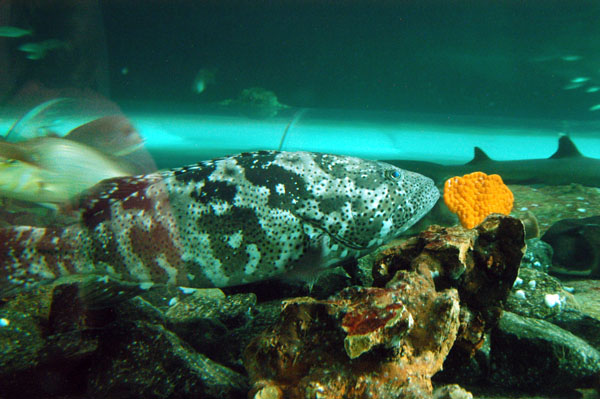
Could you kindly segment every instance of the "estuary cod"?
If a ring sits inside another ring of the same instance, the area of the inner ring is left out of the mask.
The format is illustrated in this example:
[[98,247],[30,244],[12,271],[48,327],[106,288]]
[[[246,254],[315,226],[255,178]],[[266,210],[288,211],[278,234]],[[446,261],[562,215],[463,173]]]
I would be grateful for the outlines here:
[[408,228],[430,210],[440,195],[431,179],[384,163],[345,156],[305,152],[258,151],[202,162],[195,165],[144,175],[113,178],[99,183],[82,196],[77,205],[81,215],[81,223],[63,228],[15,227],[0,230],[0,295],[21,287],[29,287],[40,281],[71,274],[107,275],[126,281],[160,283],[192,287],[222,287],[243,284],[293,274],[318,274],[319,270],[365,254]]

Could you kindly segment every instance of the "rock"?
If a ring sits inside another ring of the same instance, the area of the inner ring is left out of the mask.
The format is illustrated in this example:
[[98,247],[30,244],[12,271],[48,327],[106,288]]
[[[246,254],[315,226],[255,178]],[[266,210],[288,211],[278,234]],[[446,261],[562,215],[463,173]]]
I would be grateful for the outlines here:
[[272,327],[253,340],[245,351],[245,364],[254,387],[248,397],[289,399],[312,397],[426,398],[431,397],[432,389],[430,378],[442,367],[443,360],[453,344],[458,328],[458,294],[453,288],[437,293],[430,275],[403,271],[385,288],[350,287],[328,300],[317,300],[306,297],[286,301],[280,317]]
[[451,384],[435,389],[433,399],[473,399],[473,395],[458,385],[456,384]]
[[[2,387],[3,376],[9,373],[14,373],[29,369],[39,363],[40,353],[45,345],[42,330],[38,323],[29,315],[16,310],[10,309],[0,308],[0,319],[3,325],[0,329],[0,387]],[[0,388],[0,393],[4,390]]]
[[[195,292],[154,289],[132,299],[140,290],[138,285],[124,286],[114,281],[88,279],[50,286],[19,296],[0,307],[0,391],[3,397],[41,397],[56,396],[177,398],[182,397],[227,398],[245,397],[249,388],[240,363],[241,356],[252,381],[250,398],[358,397],[371,395],[376,398],[432,398],[431,377],[441,369],[448,354],[457,350],[468,357],[483,351],[487,331],[496,324],[505,300],[516,276],[524,245],[522,224],[515,218],[493,215],[475,229],[431,227],[419,236],[393,246],[374,256],[373,279],[375,288],[348,287],[328,299],[323,298],[332,290],[347,284],[348,278],[339,269],[317,289],[320,299],[303,297],[286,300],[282,311],[280,300],[258,303],[255,295],[248,292],[226,296],[219,290]],[[371,281],[364,274],[364,259],[354,281]],[[263,291],[263,299],[274,294]]]
[[51,397],[65,395],[75,395],[83,393],[86,363],[98,347],[98,339],[93,329],[102,324],[106,315],[104,311],[86,309],[79,297],[79,284],[62,284],[55,286],[49,285],[20,295],[0,308],[0,318],[6,321],[4,327],[0,328],[0,392],[2,397]]
[[469,358],[463,351],[454,352],[454,356],[449,356],[444,363],[444,368],[433,377],[433,383],[439,385],[444,384],[459,383],[466,386],[481,386],[487,384],[486,379],[488,378],[490,366],[490,342],[489,331],[483,335],[483,341]]
[[165,314],[168,328],[188,343],[197,351],[222,364],[243,370],[243,365],[241,360],[243,350],[253,336],[259,333],[266,326],[260,325],[254,328],[253,323],[258,313],[256,306],[256,296],[250,293],[216,297],[207,297],[202,290],[198,290],[191,295],[186,296],[168,309]]
[[131,299],[120,304],[116,307],[111,309],[115,312],[115,319],[132,320],[139,320],[148,322],[152,324],[159,324],[164,325],[166,322],[166,318],[162,311],[142,297],[138,296]]
[[553,250],[551,246],[547,243],[538,238],[527,239],[527,247],[525,255],[523,257],[521,264],[521,268],[529,268],[544,272],[548,272],[548,271],[552,265]]
[[214,362],[207,357],[193,350],[173,333],[167,330],[163,326],[151,324],[141,321],[123,323],[113,330],[105,332],[102,341],[102,345],[90,367],[87,394],[91,397],[128,398],[133,397],[156,398],[184,398],[191,397],[214,398],[241,398],[248,389],[244,376]]
[[584,340],[596,349],[600,351],[600,320],[584,313],[576,309],[565,309],[560,313],[547,319],[550,322]]
[[578,303],[571,293],[563,289],[562,283],[557,279],[541,271],[535,269],[525,268],[520,268],[518,276],[506,302],[506,309],[512,312],[523,316],[541,319],[547,319],[557,315],[565,310],[578,308]]
[[[109,292],[114,283],[96,288],[89,284],[91,280],[86,278],[56,285],[48,285],[20,295],[0,307],[0,394],[1,398],[32,397],[130,397],[171,398],[197,396],[208,398],[236,398],[244,396],[248,388],[244,376],[216,363],[203,354],[197,353],[172,332],[162,326],[166,318],[159,309],[139,297],[115,303]],[[121,298],[127,298],[129,292],[123,291]],[[236,350],[240,352],[243,344],[239,343]],[[103,304],[111,307],[94,307]]]
[[492,330],[490,359],[491,367],[490,382],[499,386],[539,393],[544,392],[562,392],[580,388],[594,387],[600,375],[600,353],[581,339],[547,321],[520,316],[510,312],[505,312],[500,319],[497,327]]
[[551,227],[542,237],[543,240],[551,245],[554,253],[552,261],[552,268],[549,270],[554,273],[578,276],[600,277],[600,216],[593,216],[588,218],[576,219],[564,219],[554,223]]
[[579,305],[579,309],[584,313],[596,319],[600,320],[600,280],[580,279],[582,280],[569,280],[565,289],[573,293]]
[[373,266],[374,284],[378,286],[385,285],[398,270],[420,270],[433,276],[437,290],[451,287],[458,290],[461,300],[461,326],[455,347],[453,356],[463,357],[465,362],[483,345],[485,331],[494,326],[501,312],[502,304],[506,299],[517,275],[522,256],[525,250],[524,231],[522,223],[516,218],[496,214],[490,216],[474,229],[469,230],[459,226],[446,228],[438,226],[431,226],[419,235],[383,252]]

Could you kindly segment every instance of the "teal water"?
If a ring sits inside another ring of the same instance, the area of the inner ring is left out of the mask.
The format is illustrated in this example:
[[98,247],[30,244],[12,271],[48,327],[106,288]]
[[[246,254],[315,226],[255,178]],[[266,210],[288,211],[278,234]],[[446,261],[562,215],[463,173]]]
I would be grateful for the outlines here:
[[[16,117],[47,98],[75,95],[111,99],[134,119],[152,153],[163,160],[170,157],[160,151],[190,151],[190,157],[208,158],[226,153],[259,148],[310,149],[363,156],[455,162],[468,161],[476,144],[500,159],[548,157],[555,149],[553,137],[562,132],[581,140],[587,155],[597,157],[600,146],[595,140],[600,112],[600,60],[597,49],[600,38],[600,5],[592,1],[550,2],[499,1],[495,3],[427,1],[423,2],[361,1],[345,2],[289,1],[259,4],[241,1],[167,1],[81,2],[58,1],[36,4],[13,2],[2,16],[2,24],[29,29],[32,35],[0,38],[6,68],[0,68],[0,101],[19,110],[0,121],[9,126]],[[284,109],[254,104],[249,110],[240,98],[243,90],[264,87]],[[27,59],[33,54],[19,49],[28,43],[45,43],[57,39],[62,45],[47,49],[39,59]],[[173,166],[179,159],[160,161],[160,165]],[[281,145],[286,126],[290,133]],[[299,117],[294,116],[303,109],[310,110]]]

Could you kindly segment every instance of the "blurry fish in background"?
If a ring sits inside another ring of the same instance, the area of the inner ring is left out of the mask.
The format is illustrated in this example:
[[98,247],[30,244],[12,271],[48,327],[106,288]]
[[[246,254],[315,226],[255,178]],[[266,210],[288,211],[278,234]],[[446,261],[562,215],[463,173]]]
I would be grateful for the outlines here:
[[[89,101],[69,98],[60,98],[48,101],[34,108],[19,120],[10,130],[5,137],[5,141],[0,141],[0,196],[25,201],[48,204],[60,204],[68,201],[76,195],[100,181],[109,178],[150,172],[155,170],[155,166],[149,154],[143,150],[143,140],[140,134],[125,117],[110,110],[110,106]],[[65,132],[65,126],[75,126],[69,130]],[[109,115],[102,115],[105,111]]]
[[[561,89],[565,90],[581,91],[587,94],[592,94],[600,92],[600,60],[596,57],[589,55],[585,56],[574,53],[564,52],[557,52],[550,55],[531,58],[531,61],[542,66],[550,71],[554,75],[565,80]],[[593,96],[591,98],[594,104],[587,109],[591,112],[600,111],[600,98]]]
[[102,180],[109,178],[135,174],[134,168],[124,161],[116,159],[93,148],[75,141],[57,137],[41,137],[18,143],[0,143],[0,196],[25,201],[48,204],[56,204],[65,203],[78,194]]
[[0,26],[0,37],[17,38],[25,36],[32,35],[33,32],[31,30],[25,29],[20,28],[12,26]]
[[143,146],[144,141],[137,130],[124,115],[109,115],[97,119],[80,126],[69,132],[64,138],[71,140],[96,148],[102,152],[116,156],[123,156],[131,153],[139,149]]
[[[92,127],[97,130],[89,135],[94,136],[94,143],[105,141],[118,146],[115,140],[122,140],[126,138],[126,144],[119,144],[123,146],[131,146],[139,144],[142,139],[129,122],[121,113],[119,108],[113,103],[106,100],[61,97],[46,101],[36,106],[15,122],[5,136],[5,140],[9,142],[17,142],[39,137],[51,136],[66,137],[70,133],[71,139],[82,141],[80,128]],[[109,147],[109,152],[113,153],[114,147]],[[92,141],[92,137],[87,137],[84,139]],[[92,126],[87,123],[96,121]],[[118,148],[120,152],[124,148]]]
[[237,98],[225,100],[219,103],[220,105],[230,107],[236,110],[245,116],[255,119],[266,119],[274,117],[278,115],[280,111],[291,108],[290,106],[280,103],[275,93],[274,92],[261,87],[251,87],[243,90]]
[[13,142],[23,141],[34,138],[49,135],[60,135],[61,129],[60,125],[78,110],[73,108],[76,104],[75,99],[63,98],[56,98],[44,102],[29,110],[26,114],[16,121],[6,134],[4,138],[6,141]]
[[215,84],[216,80],[216,72],[217,72],[216,68],[204,68],[199,70],[194,79],[192,88],[195,93],[199,94],[203,93],[206,89],[208,85]]
[[31,42],[23,44],[17,48],[26,53],[27,53],[26,58],[32,60],[39,60],[44,58],[49,51],[65,48],[68,48],[68,44],[66,42],[56,39],[49,39],[39,42]]

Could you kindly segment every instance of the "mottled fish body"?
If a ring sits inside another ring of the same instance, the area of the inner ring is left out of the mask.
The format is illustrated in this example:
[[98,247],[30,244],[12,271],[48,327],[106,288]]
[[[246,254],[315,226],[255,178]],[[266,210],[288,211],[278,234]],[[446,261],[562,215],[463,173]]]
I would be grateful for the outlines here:
[[80,201],[81,223],[65,228],[18,227],[0,230],[0,294],[41,281],[71,274],[88,274],[109,275],[125,281],[162,283],[193,287],[221,287],[242,284],[292,274],[312,273],[366,253],[407,229],[432,208],[440,194],[429,178],[380,162],[320,153],[261,151],[207,161],[191,166],[139,176],[120,177],[103,181],[91,189]]

